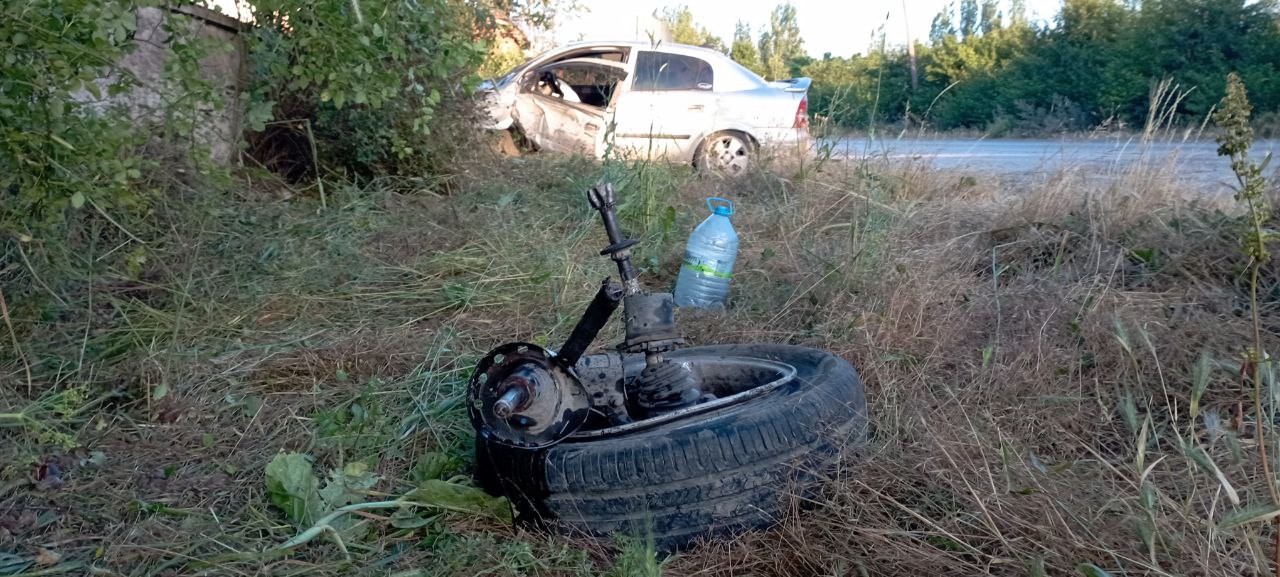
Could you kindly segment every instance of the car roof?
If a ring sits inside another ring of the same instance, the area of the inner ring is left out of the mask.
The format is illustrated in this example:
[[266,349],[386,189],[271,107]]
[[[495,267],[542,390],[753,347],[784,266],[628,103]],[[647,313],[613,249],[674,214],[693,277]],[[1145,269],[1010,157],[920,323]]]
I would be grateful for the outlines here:
[[554,63],[555,65],[559,65],[573,63],[588,64],[621,70],[625,70],[626,66],[621,63],[609,60],[598,58],[570,58],[572,59],[561,60]]
[[561,54],[575,50],[599,48],[628,48],[638,50],[649,50],[701,58],[711,63],[722,80],[718,82],[729,91],[748,90],[764,87],[768,85],[760,76],[741,65],[722,52],[713,49],[671,42],[658,42],[601,39],[575,42],[563,45],[544,52],[539,59],[555,54]]
[[603,40],[589,40],[573,42],[557,47],[556,51],[567,49],[597,46],[612,46],[656,50],[675,53],[683,53],[702,56],[718,56],[722,58],[729,58],[722,52],[709,48],[671,42],[661,41],[657,43],[645,41],[623,40]]

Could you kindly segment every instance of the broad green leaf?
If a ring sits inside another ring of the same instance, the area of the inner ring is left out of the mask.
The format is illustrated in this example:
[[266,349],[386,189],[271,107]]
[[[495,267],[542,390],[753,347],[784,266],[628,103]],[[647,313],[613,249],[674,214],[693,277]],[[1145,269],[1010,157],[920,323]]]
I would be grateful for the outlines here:
[[443,476],[451,464],[451,460],[449,456],[440,452],[429,452],[419,457],[412,473],[414,479],[420,481],[439,479]]
[[452,511],[482,514],[511,523],[513,516],[509,502],[504,498],[493,497],[477,488],[434,479],[430,479],[421,483],[418,488],[406,495],[405,499],[426,505]]
[[71,196],[70,201],[72,207],[76,209],[82,208],[85,203],[86,199],[82,192],[77,191]]
[[[275,100],[251,101],[245,113],[245,119],[252,131],[256,132],[260,132],[264,130],[267,122],[272,121],[274,113]],[[242,95],[242,99],[248,99],[247,93]]]
[[390,523],[393,527],[401,529],[414,529],[429,525],[435,521],[439,516],[438,514],[424,516],[418,514],[417,508],[411,507],[403,507],[398,509],[390,516]]
[[363,462],[358,461],[347,464],[341,471],[336,470],[331,472],[329,480],[319,494],[326,510],[331,510],[365,500],[365,493],[375,485],[378,479],[377,475],[368,470],[368,466]]
[[1111,577],[1110,573],[1091,563],[1080,563],[1076,568],[1080,574],[1086,577]]
[[303,525],[312,523],[321,513],[321,500],[318,489],[318,480],[313,472],[311,463],[303,454],[292,453],[278,454],[266,468],[266,476],[267,492],[272,504],[284,511],[287,517],[296,524]]
[[[341,470],[330,471],[329,480],[319,492],[321,513],[327,513],[338,508],[367,500],[367,493],[377,482],[378,476],[371,472],[363,461],[349,463]],[[351,533],[350,529],[356,526],[365,527],[356,516],[341,516],[330,522],[332,526],[345,534]]]
[[1145,511],[1151,512],[1155,510],[1158,498],[1156,488],[1148,483],[1143,483],[1139,493],[1140,499],[1139,501]]

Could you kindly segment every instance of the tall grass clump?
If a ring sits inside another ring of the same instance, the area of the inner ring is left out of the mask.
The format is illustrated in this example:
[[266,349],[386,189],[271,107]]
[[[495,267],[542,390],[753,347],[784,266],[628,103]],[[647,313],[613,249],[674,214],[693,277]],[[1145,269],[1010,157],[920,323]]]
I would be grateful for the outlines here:
[[[1262,315],[1258,293],[1260,270],[1270,262],[1268,244],[1276,239],[1276,233],[1268,228],[1272,215],[1265,193],[1267,183],[1262,173],[1270,160],[1270,154],[1260,164],[1250,157],[1253,140],[1253,129],[1249,121],[1252,110],[1245,85],[1237,74],[1228,75],[1226,94],[1213,118],[1220,130],[1218,155],[1229,158],[1238,183],[1235,199],[1244,205],[1244,225],[1240,232],[1240,241],[1248,277],[1249,311],[1253,333],[1240,370],[1241,380],[1251,382],[1253,393],[1253,406],[1259,456],[1265,481],[1269,489],[1272,505],[1280,510],[1280,494],[1270,464],[1276,456],[1267,439],[1268,431],[1274,429],[1274,410],[1272,397],[1264,397],[1262,374],[1272,374],[1271,358],[1265,350],[1262,335]],[[1280,576],[1280,520],[1276,520],[1273,566],[1276,575]]]

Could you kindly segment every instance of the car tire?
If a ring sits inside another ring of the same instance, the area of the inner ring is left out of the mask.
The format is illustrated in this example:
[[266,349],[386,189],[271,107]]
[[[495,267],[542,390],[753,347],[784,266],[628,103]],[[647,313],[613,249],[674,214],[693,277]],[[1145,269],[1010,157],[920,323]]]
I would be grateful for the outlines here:
[[695,150],[694,159],[695,167],[704,171],[733,178],[744,176],[754,164],[758,151],[758,147],[753,139],[747,134],[737,131],[721,131],[706,137]]
[[684,354],[716,354],[767,359],[794,365],[798,374],[789,384],[739,403],[608,438],[569,439],[541,450],[519,449],[477,438],[477,480],[485,490],[511,498],[520,519],[551,525],[565,531],[602,536],[619,533],[650,540],[663,551],[681,550],[698,538],[769,526],[781,519],[789,489],[810,490],[842,451],[859,448],[866,443],[868,419],[863,387],[854,368],[847,361],[821,350],[785,345],[757,344],[696,347],[671,353],[673,360]]

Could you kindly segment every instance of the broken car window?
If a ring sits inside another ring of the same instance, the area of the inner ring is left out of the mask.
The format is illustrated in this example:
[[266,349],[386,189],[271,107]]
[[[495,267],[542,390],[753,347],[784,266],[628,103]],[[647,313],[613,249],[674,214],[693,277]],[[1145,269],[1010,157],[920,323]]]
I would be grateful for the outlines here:
[[645,51],[640,53],[637,59],[636,81],[633,90],[640,91],[708,90],[713,88],[713,71],[708,63],[695,57],[651,51]]
[[[572,59],[593,58],[626,64],[630,49],[623,48],[599,47],[589,49],[577,50],[566,53],[543,65],[548,65]],[[499,88],[507,86],[511,81],[525,73],[537,57],[527,59],[521,64],[503,75],[494,83]]]
[[527,76],[522,87],[523,92],[533,93],[599,108],[607,108],[618,85],[627,76],[624,71],[615,67],[600,64],[587,60],[576,59],[557,63],[541,68]]

